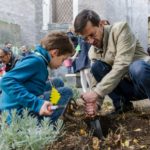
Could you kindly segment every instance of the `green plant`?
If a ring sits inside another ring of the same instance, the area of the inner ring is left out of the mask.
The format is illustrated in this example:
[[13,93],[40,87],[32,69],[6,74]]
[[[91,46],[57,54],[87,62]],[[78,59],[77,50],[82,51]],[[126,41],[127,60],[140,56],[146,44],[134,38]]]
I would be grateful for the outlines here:
[[73,99],[76,100],[80,97],[80,93],[78,89],[77,88],[72,86],[71,89],[72,87],[73,95]]
[[44,118],[44,119],[41,123],[41,125],[36,125],[38,124],[38,120],[28,115],[28,111],[26,109],[23,113],[23,118],[16,114],[16,111],[13,111],[12,114],[12,120],[10,125],[8,126],[7,122],[6,124],[6,119],[8,115],[8,113],[6,112],[2,113],[0,125],[0,150],[4,150],[5,149],[10,150],[8,149],[23,150],[39,150],[43,149],[49,144],[51,144],[58,139],[59,135],[59,134],[62,130],[63,124],[62,120],[58,120],[55,125],[53,124],[49,125],[49,118]]

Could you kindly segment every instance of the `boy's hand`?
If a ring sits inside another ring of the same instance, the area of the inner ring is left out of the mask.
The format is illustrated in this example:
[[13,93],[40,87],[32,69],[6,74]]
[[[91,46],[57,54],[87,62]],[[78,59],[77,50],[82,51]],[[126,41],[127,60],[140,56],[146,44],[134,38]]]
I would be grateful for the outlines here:
[[50,108],[52,104],[50,102],[46,101],[45,101],[40,110],[39,115],[44,116],[42,115],[47,116],[48,116],[52,114],[52,112],[53,112]]

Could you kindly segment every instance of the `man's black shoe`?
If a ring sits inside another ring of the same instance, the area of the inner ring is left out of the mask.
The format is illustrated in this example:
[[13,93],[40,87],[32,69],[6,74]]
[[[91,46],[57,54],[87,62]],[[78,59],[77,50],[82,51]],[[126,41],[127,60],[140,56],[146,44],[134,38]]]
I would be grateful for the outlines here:
[[115,108],[115,112],[111,113],[114,114],[119,114],[126,113],[126,112],[134,110],[134,106],[133,106],[132,102],[129,102],[125,104],[121,104],[123,105],[117,108]]

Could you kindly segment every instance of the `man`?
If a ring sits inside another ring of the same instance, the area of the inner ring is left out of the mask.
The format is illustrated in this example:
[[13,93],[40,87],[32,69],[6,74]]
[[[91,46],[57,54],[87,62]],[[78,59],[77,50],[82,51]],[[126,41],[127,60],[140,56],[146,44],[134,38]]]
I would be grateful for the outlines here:
[[24,45],[20,48],[21,52],[21,56],[23,56],[24,57],[29,55],[33,53],[28,49],[28,46]]
[[[23,109],[28,109],[32,114],[37,116],[40,120],[41,116],[45,116],[49,117],[53,121],[57,120],[62,113],[64,109],[55,110],[51,109],[52,104],[49,99],[50,94],[54,88],[51,88],[48,94],[44,96],[40,96],[45,92],[46,82],[48,78],[48,73],[47,66],[51,69],[56,69],[61,66],[64,60],[71,56],[74,52],[74,48],[71,42],[66,33],[60,32],[53,32],[55,33],[50,33],[43,38],[40,43],[36,48],[34,54],[24,57],[16,64],[14,68],[5,74],[2,79],[0,85],[3,91],[2,96],[0,103],[0,108],[2,111],[5,110],[11,112],[11,110],[16,109],[19,115]],[[60,99],[58,102],[58,104],[65,106],[73,95],[72,90],[66,87],[58,87],[59,94],[55,91],[56,99],[60,95]],[[12,121],[9,119],[8,117],[8,121]]]
[[82,97],[84,99],[87,113],[88,115],[92,115],[96,114],[97,101],[103,102],[104,97],[108,94],[112,98],[115,108],[115,110],[119,112],[123,109],[123,111],[127,111],[133,108],[131,100],[137,100],[141,99],[150,98],[150,67],[149,58],[147,54],[143,49],[140,44],[131,31],[127,23],[124,22],[116,23],[113,25],[109,25],[103,26],[100,19],[99,15],[95,12],[91,10],[84,10],[79,13],[75,19],[74,26],[76,33],[82,35],[85,40],[92,45],[93,45],[89,51],[93,51],[95,55],[91,58],[95,60],[91,68],[93,75],[97,82],[93,88],[93,91],[83,94]]
[[12,44],[10,42],[6,42],[4,47],[10,50],[12,49]]
[[[13,55],[13,53],[10,49],[5,47],[6,48],[0,48],[0,61],[1,63],[0,74],[1,72],[0,79],[1,82],[2,77],[5,73],[6,72],[10,71],[14,66],[15,66],[16,62],[20,59],[18,58],[17,57]],[[2,92],[1,87],[0,89],[0,95]]]
[[6,65],[5,70],[6,72],[12,69],[15,65],[19,58],[13,55],[13,53],[10,49],[6,48],[2,48],[4,49],[0,49],[0,61],[4,64]]

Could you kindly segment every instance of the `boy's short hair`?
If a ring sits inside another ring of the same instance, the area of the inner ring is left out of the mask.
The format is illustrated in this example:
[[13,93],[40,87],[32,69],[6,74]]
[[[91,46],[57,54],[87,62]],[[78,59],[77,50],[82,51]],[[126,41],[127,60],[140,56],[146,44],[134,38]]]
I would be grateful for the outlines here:
[[42,38],[40,43],[42,46],[44,48],[49,51],[54,49],[58,49],[59,51],[58,56],[68,54],[73,54],[74,52],[74,48],[73,44],[65,32],[52,32],[48,34],[43,38]]

